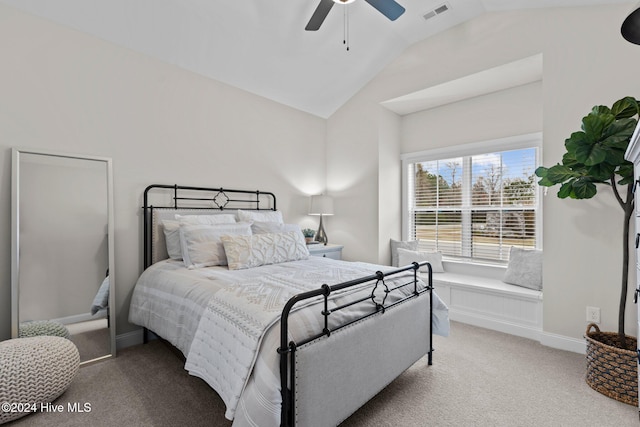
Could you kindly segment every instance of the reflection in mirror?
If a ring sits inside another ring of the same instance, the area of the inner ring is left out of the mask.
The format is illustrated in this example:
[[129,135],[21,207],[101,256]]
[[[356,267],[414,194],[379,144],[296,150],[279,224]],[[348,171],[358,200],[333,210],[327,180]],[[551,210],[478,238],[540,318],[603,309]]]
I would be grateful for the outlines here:
[[12,338],[39,335],[55,335],[68,337],[79,349],[81,364],[115,355],[115,316],[110,315],[110,307],[114,307],[113,258],[113,217],[111,160],[107,158],[65,154],[33,150],[13,149],[12,212]]

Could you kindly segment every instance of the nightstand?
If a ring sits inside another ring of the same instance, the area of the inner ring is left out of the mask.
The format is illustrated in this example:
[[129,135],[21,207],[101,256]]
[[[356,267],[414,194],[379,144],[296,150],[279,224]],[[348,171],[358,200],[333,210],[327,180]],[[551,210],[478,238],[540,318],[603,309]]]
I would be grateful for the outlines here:
[[310,255],[313,256],[325,257],[334,259],[341,260],[342,254],[343,245],[328,244],[326,245],[320,243],[318,244],[311,244],[307,245]]

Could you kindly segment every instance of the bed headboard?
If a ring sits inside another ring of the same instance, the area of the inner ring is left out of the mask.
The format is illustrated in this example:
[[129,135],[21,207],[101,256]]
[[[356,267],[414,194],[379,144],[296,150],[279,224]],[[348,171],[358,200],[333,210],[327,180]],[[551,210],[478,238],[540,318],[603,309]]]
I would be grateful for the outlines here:
[[221,187],[217,188],[195,187],[175,185],[152,184],[145,189],[143,198],[144,264],[145,269],[151,265],[168,257],[165,239],[161,221],[165,219],[174,219],[175,214],[185,215],[194,214],[205,214],[228,213],[232,210],[276,210],[276,196],[270,192],[226,189]]

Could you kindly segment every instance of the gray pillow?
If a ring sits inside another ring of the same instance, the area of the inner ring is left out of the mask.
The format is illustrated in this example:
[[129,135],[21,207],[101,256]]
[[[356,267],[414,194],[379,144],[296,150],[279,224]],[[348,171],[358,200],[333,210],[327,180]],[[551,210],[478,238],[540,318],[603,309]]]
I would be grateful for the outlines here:
[[392,261],[391,266],[399,267],[398,254],[397,250],[400,248],[414,251],[418,251],[418,246],[419,240],[409,241],[399,241],[392,239],[390,240]]
[[[411,264],[414,262],[418,262],[426,261],[430,263],[432,268],[432,273],[443,273],[444,271],[442,260],[442,252],[430,252],[412,251],[400,248],[396,251],[398,252],[399,266],[403,266]],[[425,266],[419,269],[420,272],[428,273],[428,268]]]
[[543,255],[541,250],[527,250],[515,247],[511,247],[510,252],[510,256],[508,266],[503,279],[503,282],[536,290],[542,290],[542,257]]

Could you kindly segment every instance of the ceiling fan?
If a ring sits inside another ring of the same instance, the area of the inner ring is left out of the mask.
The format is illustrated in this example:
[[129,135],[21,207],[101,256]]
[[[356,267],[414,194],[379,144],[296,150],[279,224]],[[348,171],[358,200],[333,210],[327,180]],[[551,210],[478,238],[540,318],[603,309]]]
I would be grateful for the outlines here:
[[[345,4],[350,3],[355,0],[320,0],[319,4],[305,28],[308,31],[315,31],[319,29],[331,9],[335,3]],[[395,20],[405,12],[405,8],[393,0],[364,0],[389,19],[393,21]]]

